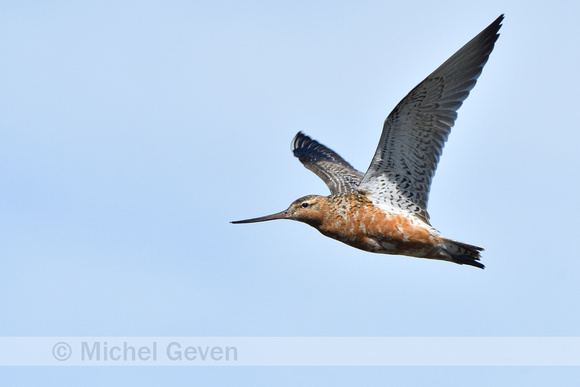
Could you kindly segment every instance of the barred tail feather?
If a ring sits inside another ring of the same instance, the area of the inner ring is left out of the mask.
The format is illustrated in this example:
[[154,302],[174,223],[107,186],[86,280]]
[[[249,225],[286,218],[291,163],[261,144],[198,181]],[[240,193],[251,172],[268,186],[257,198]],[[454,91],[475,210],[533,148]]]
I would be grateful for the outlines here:
[[454,262],[458,264],[464,264],[474,266],[483,269],[486,267],[483,264],[479,262],[481,256],[480,252],[484,250],[483,248],[467,244],[453,240],[449,239],[444,239],[444,251],[448,256],[450,261]]

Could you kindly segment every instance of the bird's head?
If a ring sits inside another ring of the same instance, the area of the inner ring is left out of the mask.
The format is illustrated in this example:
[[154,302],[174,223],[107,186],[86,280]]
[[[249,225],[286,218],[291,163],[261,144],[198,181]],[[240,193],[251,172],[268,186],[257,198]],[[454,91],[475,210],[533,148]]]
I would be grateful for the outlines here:
[[288,219],[303,222],[315,227],[321,223],[327,207],[328,199],[327,197],[315,195],[308,195],[296,200],[285,210],[271,215],[250,219],[230,222],[234,224],[250,223],[281,219]]

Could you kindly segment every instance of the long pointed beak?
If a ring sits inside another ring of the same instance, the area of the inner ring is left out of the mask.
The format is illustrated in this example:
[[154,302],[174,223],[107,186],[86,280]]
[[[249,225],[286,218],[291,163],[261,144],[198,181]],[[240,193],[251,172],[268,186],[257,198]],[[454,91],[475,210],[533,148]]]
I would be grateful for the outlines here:
[[260,222],[279,219],[288,219],[287,210],[284,210],[284,211],[270,215],[261,217],[244,220],[234,221],[230,222],[233,224],[250,223]]

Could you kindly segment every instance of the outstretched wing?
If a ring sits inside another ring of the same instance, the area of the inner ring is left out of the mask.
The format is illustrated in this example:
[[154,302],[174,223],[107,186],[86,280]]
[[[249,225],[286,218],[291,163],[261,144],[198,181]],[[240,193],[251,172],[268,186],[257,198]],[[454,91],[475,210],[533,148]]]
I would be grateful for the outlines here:
[[502,14],[495,21],[458,51],[409,93],[395,108],[386,119],[377,150],[359,188],[368,192],[375,204],[386,210],[401,210],[419,217],[428,223],[429,217],[426,209],[431,184],[442,150],[457,116],[457,111],[469,94],[487,61],[497,39],[503,16]]
[[293,153],[303,164],[308,169],[312,171],[323,180],[333,194],[348,192],[356,189],[364,175],[355,169],[335,152],[300,132],[293,139],[291,148]]

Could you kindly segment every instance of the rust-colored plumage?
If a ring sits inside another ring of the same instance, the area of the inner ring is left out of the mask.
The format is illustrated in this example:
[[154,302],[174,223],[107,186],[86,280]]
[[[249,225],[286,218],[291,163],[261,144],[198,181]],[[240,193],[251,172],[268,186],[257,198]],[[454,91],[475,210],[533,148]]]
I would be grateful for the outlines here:
[[294,201],[287,210],[271,215],[231,223],[249,223],[280,219],[289,219],[303,222],[317,229],[324,235],[365,251],[442,260],[484,268],[479,261],[481,248],[445,238],[431,226],[427,209],[428,193],[442,149],[457,116],[457,111],[475,84],[496,42],[503,18],[503,14],[449,59],[409,93],[387,117],[376,153],[366,174],[359,172],[332,150],[299,132],[292,141],[292,150],[295,156],[326,183],[331,192],[330,196],[309,195]]

